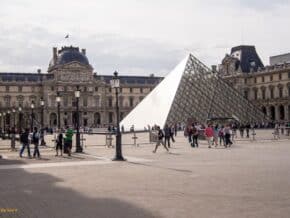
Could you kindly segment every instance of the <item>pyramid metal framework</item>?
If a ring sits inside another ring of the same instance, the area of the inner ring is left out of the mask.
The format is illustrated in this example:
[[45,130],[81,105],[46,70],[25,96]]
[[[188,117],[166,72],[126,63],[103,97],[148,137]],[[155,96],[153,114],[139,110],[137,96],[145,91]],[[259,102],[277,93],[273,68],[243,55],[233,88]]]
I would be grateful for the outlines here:
[[132,111],[121,121],[121,125],[127,130],[133,125],[136,130],[144,130],[148,125],[152,126],[156,124],[162,127],[166,124],[171,124],[183,122],[186,123],[189,118],[200,123],[206,123],[209,118],[217,117],[218,118],[232,117],[243,123],[261,122],[265,121],[265,117],[263,113],[246,99],[236,90],[226,82],[216,73],[211,70],[191,54],[189,54],[172,72],[168,74],[160,84],[136,106],[136,108]]

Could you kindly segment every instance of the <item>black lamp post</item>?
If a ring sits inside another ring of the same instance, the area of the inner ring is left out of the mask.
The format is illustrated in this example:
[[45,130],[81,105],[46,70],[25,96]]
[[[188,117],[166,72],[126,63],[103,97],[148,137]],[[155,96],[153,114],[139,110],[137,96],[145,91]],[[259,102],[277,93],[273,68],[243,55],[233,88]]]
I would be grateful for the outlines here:
[[114,76],[110,82],[112,88],[115,88],[116,100],[116,155],[114,159],[112,160],[119,161],[125,161],[125,160],[122,155],[121,135],[120,129],[119,118],[119,110],[118,93],[119,95],[118,90],[120,87],[120,82],[118,77],[118,73],[117,71],[114,72]]
[[16,110],[14,108],[12,109],[13,115],[13,127],[15,128],[16,127],[15,118],[16,114]]
[[76,152],[79,153],[83,152],[83,149],[80,144],[80,136],[79,125],[80,127],[79,122],[79,103],[80,93],[79,86],[77,86],[77,90],[75,91],[76,105],[76,127],[77,131],[76,136]]
[[3,139],[5,139],[6,125],[6,114],[7,113],[3,112]]
[[41,110],[41,145],[45,145],[46,144],[44,138],[44,105],[45,103],[43,98],[42,96],[40,100]]
[[20,135],[22,131],[22,108],[20,105],[18,109],[19,113],[19,131],[18,131]]
[[[2,113],[0,111],[0,117],[1,121],[0,124],[0,128],[2,128],[3,117],[2,118]],[[3,129],[2,129],[1,133],[1,137],[3,140]]]
[[34,120],[34,109],[35,105],[33,100],[31,103],[31,128],[30,126],[31,132],[33,132]]
[[59,92],[57,92],[56,103],[57,101],[57,106],[58,120],[58,128],[59,130],[61,126],[60,123],[60,104],[61,98]]

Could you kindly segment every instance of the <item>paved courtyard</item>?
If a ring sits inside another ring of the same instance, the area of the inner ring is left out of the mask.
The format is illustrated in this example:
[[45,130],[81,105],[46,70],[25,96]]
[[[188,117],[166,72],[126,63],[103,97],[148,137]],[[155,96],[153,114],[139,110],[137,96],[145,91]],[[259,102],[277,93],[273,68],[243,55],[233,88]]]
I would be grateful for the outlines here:
[[290,213],[290,144],[289,137],[282,136],[280,140],[273,140],[272,130],[257,131],[256,141],[238,138],[232,148],[226,149],[222,147],[208,149],[204,141],[200,141],[200,148],[191,148],[180,132],[168,154],[161,146],[155,155],[152,152],[154,145],[148,143],[148,133],[137,134],[137,146],[133,145],[132,135],[124,135],[123,140],[123,154],[127,158],[127,162],[111,162],[116,150],[105,147],[105,136],[95,135],[86,136],[85,154],[74,154],[70,157],[56,157],[53,148],[52,136],[45,137],[49,146],[41,149],[43,159],[39,160],[18,157],[18,153],[8,151],[9,141],[0,141],[0,153],[5,158],[0,161],[0,217],[118,217],[222,217],[283,217],[288,218]]

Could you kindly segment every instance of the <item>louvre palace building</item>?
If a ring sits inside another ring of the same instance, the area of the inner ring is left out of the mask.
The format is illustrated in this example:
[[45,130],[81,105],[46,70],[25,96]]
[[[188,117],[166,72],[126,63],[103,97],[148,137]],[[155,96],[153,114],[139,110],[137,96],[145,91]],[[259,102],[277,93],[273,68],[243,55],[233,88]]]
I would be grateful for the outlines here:
[[290,54],[286,54],[270,57],[270,65],[265,67],[258,55],[254,46],[238,46],[231,49],[231,53],[226,55],[219,66],[218,71],[221,76],[241,93],[247,99],[259,108],[269,120],[277,122],[290,122]]
[[[62,47],[61,49],[53,48],[52,54],[52,58],[49,64],[47,72],[43,73],[39,70],[35,73],[22,73],[0,72],[0,114],[1,128],[5,121],[6,128],[16,126],[29,127],[31,122],[32,112],[36,125],[40,126],[43,113],[43,119],[44,127],[57,127],[58,117],[57,96],[60,96],[60,119],[61,127],[68,126],[75,126],[77,117],[75,92],[77,88],[81,91],[79,101],[80,126],[95,127],[104,127],[110,125],[114,125],[116,121],[115,91],[111,89],[110,81],[113,76],[101,75],[94,73],[93,69],[86,55],[86,50],[71,46],[69,47]],[[119,96],[120,118],[126,116],[156,85],[164,78],[152,76],[147,77],[139,76],[119,76],[120,81]],[[40,104],[43,99],[44,105]]]

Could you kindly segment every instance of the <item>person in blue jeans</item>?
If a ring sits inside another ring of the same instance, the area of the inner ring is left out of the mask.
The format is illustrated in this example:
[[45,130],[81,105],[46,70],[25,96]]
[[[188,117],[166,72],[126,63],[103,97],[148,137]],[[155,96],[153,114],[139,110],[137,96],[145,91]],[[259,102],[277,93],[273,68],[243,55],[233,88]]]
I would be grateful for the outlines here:
[[29,158],[31,158],[30,150],[29,139],[29,130],[27,127],[23,133],[22,132],[20,138],[20,142],[22,145],[22,147],[20,151],[20,156],[22,159],[22,155],[26,147],[27,147],[28,155]]
[[40,159],[39,144],[40,135],[37,128],[38,127],[34,127],[34,130],[32,136],[32,142],[34,145],[34,150],[33,157],[35,158],[37,154],[38,159],[39,157]]

